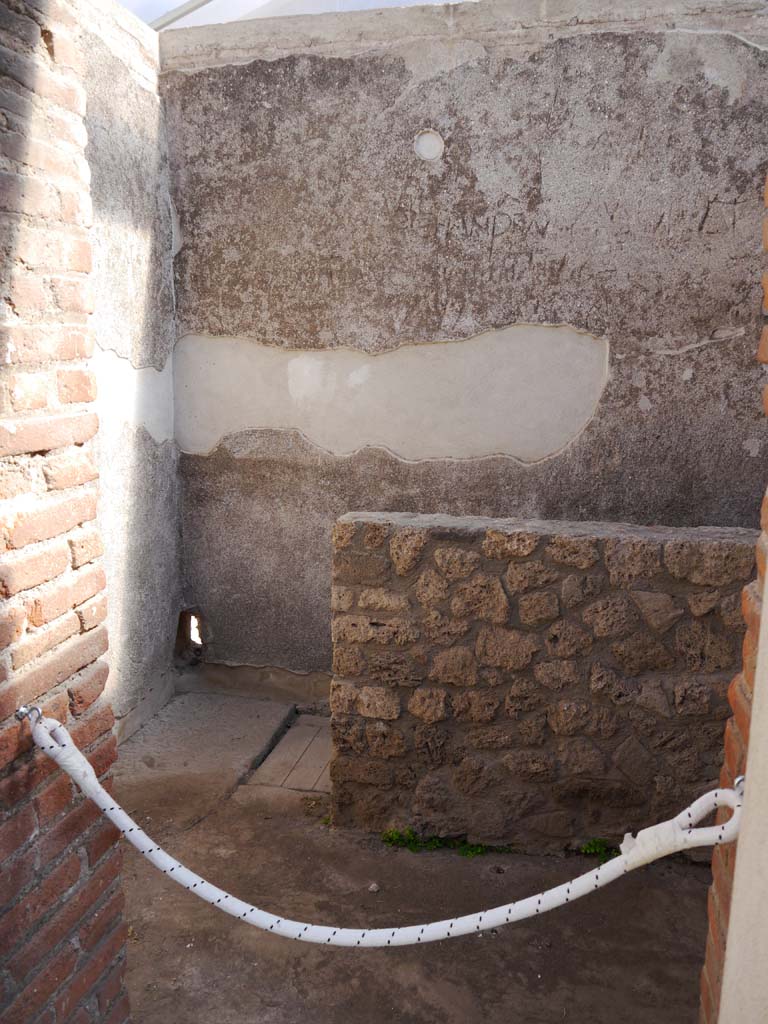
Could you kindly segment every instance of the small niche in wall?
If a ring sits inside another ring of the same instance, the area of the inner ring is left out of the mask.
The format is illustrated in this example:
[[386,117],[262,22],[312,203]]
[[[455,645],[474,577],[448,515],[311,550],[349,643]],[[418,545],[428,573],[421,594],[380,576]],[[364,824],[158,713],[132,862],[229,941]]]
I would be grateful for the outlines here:
[[175,661],[178,665],[185,666],[196,664],[202,661],[205,647],[203,638],[205,631],[203,620],[198,610],[192,609],[186,609],[180,613],[174,652]]

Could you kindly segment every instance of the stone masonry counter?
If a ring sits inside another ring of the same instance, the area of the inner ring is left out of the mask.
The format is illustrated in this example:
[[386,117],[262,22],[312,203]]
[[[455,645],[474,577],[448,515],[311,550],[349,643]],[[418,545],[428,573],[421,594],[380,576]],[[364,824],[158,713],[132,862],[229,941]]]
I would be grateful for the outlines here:
[[743,632],[739,592],[753,574],[755,533],[747,530],[649,528],[622,524],[550,522],[351,512],[334,528],[333,615],[334,678],[331,702],[335,754],[332,766],[334,822],[375,830],[411,826],[425,834],[460,835],[530,851],[561,850],[595,836],[615,837],[668,816],[718,780],[728,683],[738,665]]

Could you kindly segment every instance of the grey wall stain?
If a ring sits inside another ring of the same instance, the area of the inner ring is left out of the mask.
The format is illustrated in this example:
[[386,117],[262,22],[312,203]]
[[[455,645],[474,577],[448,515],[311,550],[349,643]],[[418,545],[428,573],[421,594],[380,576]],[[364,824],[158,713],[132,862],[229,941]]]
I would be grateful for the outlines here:
[[87,115],[88,144],[86,154],[91,170],[91,194],[96,229],[93,233],[95,284],[100,297],[97,312],[100,345],[130,359],[135,367],[152,366],[161,371],[175,343],[168,158],[163,113],[159,97],[137,82],[129,64],[121,62],[94,33],[85,33],[83,48],[86,59]]
[[[86,62],[88,160],[91,171],[94,312],[93,323],[97,344],[130,362],[126,371],[140,378],[130,366],[164,368],[175,342],[168,165],[162,109],[158,96],[142,85],[127,50],[124,62],[93,32],[83,31],[81,43]],[[104,563],[108,581],[110,645],[108,689],[121,737],[135,730],[171,696],[174,687],[173,650],[182,598],[180,546],[180,486],[177,449],[173,441],[158,444],[144,428],[127,423],[120,408],[100,406],[100,429],[97,441],[101,469],[99,519],[105,545]],[[149,396],[136,395],[139,405]],[[93,361],[97,368],[110,360]]]

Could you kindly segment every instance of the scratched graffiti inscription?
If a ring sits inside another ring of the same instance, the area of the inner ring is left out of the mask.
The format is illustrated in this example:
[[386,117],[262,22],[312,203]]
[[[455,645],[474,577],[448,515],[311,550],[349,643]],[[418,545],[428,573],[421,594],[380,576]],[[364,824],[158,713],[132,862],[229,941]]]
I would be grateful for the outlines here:
[[521,231],[526,221],[521,212],[513,208],[509,199],[491,209],[445,209],[432,204],[421,203],[411,195],[403,199],[393,212],[394,223],[408,230],[422,234],[427,239],[433,239],[440,244],[451,243],[479,242],[487,246],[488,253],[491,258],[499,240],[514,229]]
[[[184,156],[175,189],[184,243],[176,258],[178,313],[182,331],[255,337],[288,347],[342,345],[380,351],[407,341],[469,336],[481,329],[525,319],[572,323],[595,334],[609,333],[628,346],[658,337],[699,337],[711,324],[750,323],[759,315],[759,253],[754,236],[760,213],[760,153],[768,152],[768,119],[756,115],[768,71],[768,54],[727,37],[640,33],[622,37],[599,33],[553,41],[532,60],[505,59],[462,65],[404,90],[401,62],[396,57],[338,59],[334,72],[345,76],[345,102],[321,59],[263,61],[165,78],[172,134]],[[432,119],[447,141],[441,164],[428,167],[413,156],[413,133]],[[719,69],[716,85],[701,75],[703,67]],[[268,108],[246,100],[258,92]]]

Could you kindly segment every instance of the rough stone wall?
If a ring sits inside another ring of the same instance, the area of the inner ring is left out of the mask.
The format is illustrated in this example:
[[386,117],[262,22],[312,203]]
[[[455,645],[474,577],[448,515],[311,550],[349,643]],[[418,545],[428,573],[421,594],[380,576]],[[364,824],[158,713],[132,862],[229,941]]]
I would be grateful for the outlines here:
[[[181,226],[175,268],[181,352],[194,364],[175,392],[177,420],[203,441],[182,443],[184,569],[191,602],[204,614],[211,660],[312,670],[329,667],[329,534],[335,518],[351,508],[687,525],[752,525],[760,489],[752,468],[765,450],[765,427],[754,404],[760,376],[751,354],[759,317],[759,253],[754,241],[768,140],[764,7],[703,3],[693,12],[679,4],[562,4],[550,15],[538,4],[487,3],[439,9],[380,12],[164,32],[161,86],[167,106],[172,187]],[[578,391],[581,360],[555,354],[532,372],[532,386],[519,396],[514,389],[515,341],[526,323],[558,325],[608,349],[608,374],[584,382],[585,426],[564,430],[545,457],[519,443],[526,423],[548,428],[563,412],[559,381]],[[481,433],[489,382],[507,374],[513,383],[497,417],[509,433],[488,450]],[[390,440],[401,414],[401,391],[421,387],[407,446]],[[441,133],[445,151],[433,162],[416,156],[413,137],[426,128]],[[465,390],[441,377],[455,348],[466,355]],[[454,407],[458,438],[435,458],[435,433]],[[306,407],[321,401],[335,432],[304,428]],[[283,400],[273,409],[272,379],[261,369],[284,356]],[[404,368],[392,372],[387,405],[382,379],[397,356]],[[480,337],[490,334],[505,343],[483,350]]]
[[412,826],[427,834],[463,835],[529,850],[561,849],[597,835],[611,837],[667,817],[718,778],[728,679],[738,661],[742,634],[738,592],[754,568],[754,534],[738,529],[657,529],[598,523],[578,524],[354,513],[341,518],[334,528],[333,607],[334,679],[331,692],[335,753],[332,768],[334,821],[372,829]]
[[110,672],[108,691],[117,719],[118,738],[123,739],[146,721],[174,692],[173,650],[182,602],[178,454],[173,438],[172,354],[175,337],[172,270],[172,221],[164,121],[158,90],[158,35],[110,0],[79,0],[77,38],[85,63],[87,159],[91,174],[94,322],[96,349],[94,364],[99,393],[98,461],[103,471],[99,522],[105,542],[105,565],[110,591]]
[[[721,785],[731,787],[735,779],[746,772],[753,698],[768,545],[768,493],[763,496],[760,519],[761,531],[756,548],[757,577],[743,589],[741,607],[746,628],[741,669],[732,681],[728,693],[732,716],[726,723],[724,743],[724,761],[720,778]],[[707,938],[705,962],[701,975],[700,1024],[717,1024],[719,1012],[734,873],[738,846],[730,844],[714,849],[712,859],[712,881],[708,902],[709,925]],[[757,353],[758,361],[768,365],[768,327],[764,327]],[[768,310],[768,276],[763,275],[763,311]],[[768,415],[768,386],[763,391],[764,412]],[[768,208],[768,178],[765,189],[765,204]],[[768,250],[768,235],[764,234],[765,246]],[[723,811],[718,819],[728,817]],[[764,218],[764,228],[768,223]]]
[[32,747],[27,724],[15,721],[14,712],[21,703],[40,702],[44,713],[65,723],[100,777],[107,777],[116,755],[112,708],[103,693],[108,672],[105,579],[97,511],[95,380],[93,372],[91,204],[88,183],[83,55],[77,36],[77,11],[65,0],[6,0],[0,3],[0,399],[0,847],[0,1016],[5,1024],[105,1021],[122,1024],[129,1018],[123,985],[125,934],[119,878],[121,862],[115,829],[105,826],[94,807],[76,794],[69,778]]

